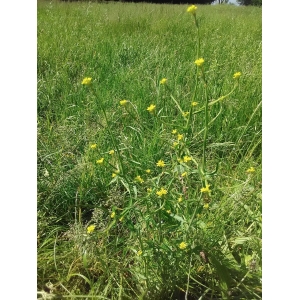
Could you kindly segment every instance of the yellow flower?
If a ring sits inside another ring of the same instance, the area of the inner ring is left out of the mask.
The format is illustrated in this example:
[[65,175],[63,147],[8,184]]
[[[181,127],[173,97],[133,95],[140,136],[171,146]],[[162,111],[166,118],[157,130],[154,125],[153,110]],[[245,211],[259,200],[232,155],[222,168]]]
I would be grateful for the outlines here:
[[203,65],[204,61],[204,59],[202,58],[200,58],[196,60],[195,63],[196,65],[200,67],[201,66]]
[[180,175],[183,177],[187,176],[187,172],[185,172]]
[[178,203],[182,202],[183,201],[182,197],[179,197],[178,199]]
[[193,106],[197,106],[198,104],[198,102],[195,102],[195,101],[190,104]]
[[206,185],[206,187],[201,188],[201,192],[204,193],[208,193],[212,190],[209,189],[210,185]]
[[235,74],[234,72],[233,79],[239,79],[240,75],[241,77],[241,72],[236,72]]
[[83,85],[90,85],[91,83],[92,78],[88,77],[85,77],[82,82]]
[[103,164],[104,160],[104,158],[102,158],[98,160],[95,162],[98,164]]
[[123,216],[119,218],[119,221],[122,222],[124,218]]
[[116,173],[112,173],[112,178],[116,177],[118,175]]
[[155,109],[156,106],[152,104],[146,109],[151,113],[153,113]]
[[167,83],[167,79],[165,78],[164,78],[160,80],[160,84],[163,85]]
[[163,188],[160,189],[160,190],[155,193],[160,197],[162,197],[162,196],[167,194],[168,193],[167,190],[166,190]]
[[173,129],[175,130],[172,130],[172,134],[176,134],[177,133],[177,129]]
[[182,113],[183,117],[187,117],[189,114],[189,112],[184,112]]
[[251,167],[245,172],[250,173],[254,173],[255,172],[255,168],[253,167]]
[[149,174],[152,172],[150,171],[152,170],[148,169],[144,171]]
[[183,134],[178,134],[177,138],[178,140],[178,141],[183,139]]
[[209,204],[207,203],[202,206],[206,209],[210,208],[209,207]]
[[94,225],[90,225],[87,229],[87,233],[89,233],[89,234],[93,232],[94,231],[96,226]]
[[142,176],[136,176],[135,180],[141,183],[145,182],[144,181],[141,177]]
[[192,158],[188,156],[184,156],[183,159],[184,162],[188,162],[192,160]]
[[139,250],[137,253],[138,256],[141,256],[143,252],[142,250]]
[[194,5],[192,5],[188,7],[187,12],[190,13],[195,14],[197,9],[198,8]]
[[91,150],[92,149],[95,149],[97,146],[97,144],[94,144],[90,145]]
[[112,155],[116,152],[114,150],[110,150],[108,153],[111,155]]
[[187,246],[188,245],[184,242],[182,242],[179,244],[179,248],[182,250],[184,250]]
[[171,214],[171,210],[169,210],[165,211],[169,214]]
[[116,217],[115,216],[115,212],[113,211],[110,216],[112,218]]
[[122,100],[121,99],[120,104],[121,106],[125,106],[128,102],[128,100],[124,100],[126,99]]
[[156,165],[159,167],[164,167],[165,165],[164,161],[163,160],[159,160]]
[[179,143],[178,142],[174,142],[173,145],[173,147],[176,147]]

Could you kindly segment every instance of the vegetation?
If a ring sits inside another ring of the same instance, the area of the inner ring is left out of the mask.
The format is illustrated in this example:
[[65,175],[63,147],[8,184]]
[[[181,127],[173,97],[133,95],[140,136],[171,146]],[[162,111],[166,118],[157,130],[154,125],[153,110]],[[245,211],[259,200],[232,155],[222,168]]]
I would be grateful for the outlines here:
[[261,299],[261,108],[261,9],[255,7],[215,6],[160,5],[141,3],[84,3],[38,2],[38,247],[38,298],[96,299]]

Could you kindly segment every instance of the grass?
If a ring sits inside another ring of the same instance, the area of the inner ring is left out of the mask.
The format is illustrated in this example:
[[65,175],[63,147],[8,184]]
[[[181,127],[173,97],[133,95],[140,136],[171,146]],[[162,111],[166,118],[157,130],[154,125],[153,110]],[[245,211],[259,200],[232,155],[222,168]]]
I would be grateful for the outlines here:
[[[38,266],[38,296],[41,300],[54,295],[70,299],[261,299],[261,109],[261,9],[256,7],[214,6],[199,6],[195,15],[186,12],[188,5],[160,5],[141,3],[64,3],[39,1],[38,6]],[[203,57],[204,63],[197,66],[195,60]],[[82,84],[84,78],[91,78],[91,84]],[[241,71],[241,77],[234,79],[232,75]]]

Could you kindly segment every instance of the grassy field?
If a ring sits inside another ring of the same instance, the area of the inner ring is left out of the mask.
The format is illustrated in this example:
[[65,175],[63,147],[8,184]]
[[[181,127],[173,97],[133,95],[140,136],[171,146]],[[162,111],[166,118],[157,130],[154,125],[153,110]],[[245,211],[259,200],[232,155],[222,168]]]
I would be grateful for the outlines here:
[[187,12],[188,5],[170,5],[122,3],[64,3],[39,1],[38,6],[38,210],[38,299],[47,299],[53,295],[73,299],[261,299],[261,254],[262,240],[261,195],[262,189],[261,174],[262,34],[261,9],[256,7],[238,7],[230,5],[201,6],[194,12]]

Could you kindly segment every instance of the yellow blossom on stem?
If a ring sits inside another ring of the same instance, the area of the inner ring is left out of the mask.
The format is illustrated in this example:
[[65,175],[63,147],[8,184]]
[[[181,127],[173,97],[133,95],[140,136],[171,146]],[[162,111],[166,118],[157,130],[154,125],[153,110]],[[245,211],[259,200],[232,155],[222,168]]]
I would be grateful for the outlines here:
[[207,203],[202,206],[206,209],[210,208],[209,207],[209,204]]
[[250,167],[249,170],[248,168],[246,172],[249,173],[254,173],[255,172],[255,168],[254,167]]
[[174,148],[180,143],[177,142],[173,142],[173,146]]
[[189,114],[189,112],[184,112],[182,113],[183,117],[187,117]]
[[160,190],[155,193],[160,197],[162,197],[162,196],[167,194],[168,193],[167,190],[166,190],[163,188],[160,189]]
[[172,134],[176,134],[177,133],[177,129],[173,129],[175,130],[172,130]]
[[90,145],[91,150],[92,149],[95,149],[97,146],[97,144],[94,144]]
[[110,216],[112,218],[116,217],[115,216],[115,212],[112,212]]
[[148,169],[144,171],[149,174],[152,172],[150,171],[152,170]]
[[195,64],[200,67],[201,66],[203,65],[204,61],[204,59],[202,58],[198,58],[200,59],[195,60]]
[[167,83],[167,79],[165,78],[164,78],[160,80],[160,84],[163,85]]
[[194,5],[192,5],[187,8],[187,12],[190,13],[195,14],[197,9],[198,8]]
[[138,256],[141,256],[143,252],[142,250],[139,250],[137,253]]
[[187,243],[183,242],[182,241],[179,245],[179,247],[181,250],[185,250],[183,249],[187,248]]
[[90,85],[91,83],[92,78],[88,77],[85,77],[82,82],[83,85]]
[[162,160],[160,160],[155,164],[159,167],[164,167],[165,165],[164,161]]
[[104,160],[104,158],[102,158],[98,160],[95,162],[98,164],[103,164]]
[[193,106],[197,106],[198,104],[198,102],[194,101],[190,104]]
[[93,232],[94,231],[96,226],[94,225],[90,225],[87,229],[87,233],[89,233],[89,234]]
[[122,222],[124,218],[123,216],[119,218],[119,221]]
[[178,134],[177,138],[178,140],[178,141],[183,139],[183,134]]
[[146,109],[151,113],[153,113],[155,109],[156,106],[152,104]]
[[171,210],[169,210],[165,211],[169,214],[171,214]]
[[181,174],[181,177],[183,177],[187,176],[187,172],[185,172]]
[[111,155],[112,155],[116,152],[114,150],[110,150],[108,153]]
[[184,162],[188,162],[192,160],[192,158],[188,156],[184,156],[183,159]]
[[128,100],[124,100],[126,99],[122,100],[121,99],[120,104],[121,106],[125,106],[128,102]]
[[182,202],[183,201],[182,197],[179,197],[178,199],[178,203]]
[[241,77],[241,72],[236,72],[235,74],[234,72],[233,79],[239,79],[240,75]]
[[204,193],[208,193],[212,190],[209,189],[210,185],[206,185],[206,187],[201,188],[201,192]]
[[144,181],[141,177],[142,176],[136,176],[135,180],[141,183],[145,182]]

